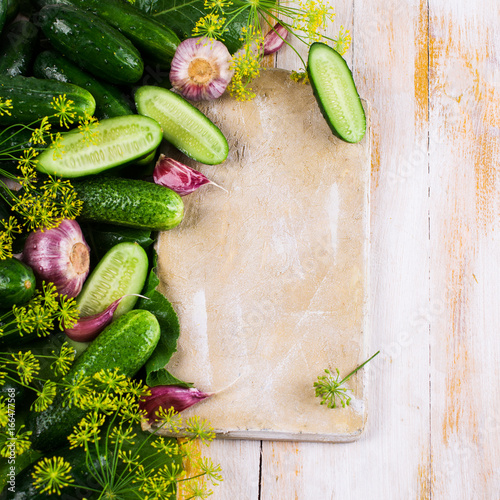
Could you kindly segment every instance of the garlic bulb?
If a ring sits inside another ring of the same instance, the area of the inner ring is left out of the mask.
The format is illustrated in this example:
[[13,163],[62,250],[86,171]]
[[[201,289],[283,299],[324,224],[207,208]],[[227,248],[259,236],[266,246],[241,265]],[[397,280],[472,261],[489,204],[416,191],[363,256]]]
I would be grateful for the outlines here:
[[84,239],[80,227],[76,221],[65,219],[55,228],[43,231],[39,230],[30,234],[26,241],[21,259],[32,268],[39,282],[44,281],[54,283],[59,294],[74,298],[78,295],[89,272],[90,260],[90,249]]
[[231,56],[228,50],[222,42],[202,37],[186,39],[179,44],[171,64],[170,79],[172,86],[184,97],[194,101],[215,99],[221,96],[232,78],[233,72],[230,68]]

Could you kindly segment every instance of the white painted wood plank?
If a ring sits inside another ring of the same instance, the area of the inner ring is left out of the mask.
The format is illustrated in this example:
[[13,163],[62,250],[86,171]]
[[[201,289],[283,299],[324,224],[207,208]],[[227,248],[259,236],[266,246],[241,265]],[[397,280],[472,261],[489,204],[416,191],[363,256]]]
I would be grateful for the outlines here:
[[431,262],[431,302],[436,312],[431,325],[432,345],[431,398],[432,406],[432,490],[434,498],[474,498],[497,499],[500,493],[500,339],[498,335],[500,282],[499,188],[500,126],[500,5],[494,0],[476,2],[442,0],[431,2],[430,32],[431,36],[431,66],[432,70],[430,136],[431,205],[430,209],[432,249]]

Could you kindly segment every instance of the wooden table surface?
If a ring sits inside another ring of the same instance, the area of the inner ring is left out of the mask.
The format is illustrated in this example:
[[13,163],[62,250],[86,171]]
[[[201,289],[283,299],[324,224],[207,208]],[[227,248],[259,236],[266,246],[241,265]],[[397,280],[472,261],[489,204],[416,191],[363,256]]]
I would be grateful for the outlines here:
[[[373,109],[373,148],[371,182],[371,274],[372,278],[371,321],[371,351],[382,351],[370,366],[369,422],[366,431],[357,442],[342,444],[219,440],[204,452],[222,465],[224,481],[210,498],[228,500],[433,499],[500,499],[500,267],[500,1],[492,0],[331,0],[337,13],[336,27],[342,24],[352,32],[353,45],[346,55],[361,96],[370,101]],[[275,65],[287,69],[300,69],[300,61],[288,50],[278,54]]]

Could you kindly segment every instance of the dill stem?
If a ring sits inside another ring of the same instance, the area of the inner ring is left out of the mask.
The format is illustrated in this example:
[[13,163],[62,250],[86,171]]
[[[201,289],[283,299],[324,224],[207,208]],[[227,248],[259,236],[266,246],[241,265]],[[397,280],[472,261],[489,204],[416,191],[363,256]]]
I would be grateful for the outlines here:
[[345,382],[353,375],[370,361],[381,352],[379,351],[377,351],[377,352],[364,362],[356,368],[340,381],[338,385],[341,385]]

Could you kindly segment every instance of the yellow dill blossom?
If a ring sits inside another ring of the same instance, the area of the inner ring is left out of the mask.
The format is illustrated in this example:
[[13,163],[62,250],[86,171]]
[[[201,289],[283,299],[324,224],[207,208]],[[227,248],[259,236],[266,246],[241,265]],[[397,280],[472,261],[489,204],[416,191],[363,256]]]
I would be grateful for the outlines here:
[[65,392],[65,397],[62,405],[71,407],[72,405],[80,406],[80,403],[91,393],[92,389],[92,381],[90,377],[87,377],[80,373],[76,377],[74,382],[71,386],[67,386]]
[[310,41],[322,41],[324,36],[322,32],[329,21],[333,23],[335,16],[333,8],[327,3],[322,0],[299,0],[300,9],[298,10],[293,22],[294,29],[306,33]]
[[53,198],[57,197],[59,193],[64,192],[64,190],[71,187],[71,183],[67,180],[49,175],[43,182],[44,183],[40,186],[40,190],[44,192],[49,196]]
[[11,99],[8,99],[4,101],[0,96],[0,116],[2,116],[6,115],[11,116],[10,110],[14,109],[13,108]]
[[77,447],[81,447],[87,450],[90,443],[95,444],[96,440],[96,433],[93,427],[86,418],[84,418],[74,427],[74,431],[68,436],[68,440],[70,444],[70,448],[73,449]]
[[19,234],[22,232],[22,228],[19,224],[17,220],[14,216],[10,216],[8,219],[4,219],[0,221],[3,226],[5,234],[6,233],[11,239],[15,233]]
[[349,31],[345,30],[344,26],[341,26],[338,37],[335,42],[334,48],[340,55],[344,55],[350,46],[352,40]]
[[74,348],[70,347],[68,343],[64,342],[60,348],[60,352],[56,355],[56,351],[52,351],[52,355],[56,357],[50,367],[54,372],[56,376],[60,375],[64,376],[69,370],[75,358],[76,353]]
[[73,123],[76,116],[76,113],[74,109],[74,102],[66,97],[66,93],[53,98],[52,102],[50,104],[55,111],[54,116],[58,118],[59,120],[60,127],[64,127],[68,128]]
[[53,457],[51,458],[44,458],[34,466],[34,471],[32,475],[35,487],[40,488],[42,493],[46,492],[49,494],[56,493],[60,495],[63,488],[75,482],[70,474],[71,470],[71,465],[60,457]]
[[[11,456],[13,451],[11,448],[12,444],[14,447],[14,452],[15,456],[19,456],[31,448],[31,444],[30,437],[32,435],[32,431],[24,431],[25,427],[24,425],[21,425],[19,429],[16,432],[14,437],[10,435],[10,431],[8,437],[13,438],[13,439],[5,441],[0,451],[0,456],[7,458]],[[4,437],[6,436],[4,432]]]
[[103,369],[98,372],[93,376],[96,380],[100,382],[106,386],[111,390],[116,391],[120,390],[128,385],[128,379],[124,374],[120,372],[118,368],[112,370],[106,369],[108,370]]
[[4,232],[0,232],[0,260],[4,260],[12,257],[13,253],[12,245],[13,241],[12,237],[7,232],[3,231]]
[[48,120],[48,116],[42,117],[42,119],[38,127],[33,130],[31,138],[31,142],[36,145],[37,144],[46,144],[45,137],[49,131],[51,127],[51,125]]
[[58,133],[51,135],[51,142],[49,147],[53,150],[53,158],[54,160],[59,159],[61,159],[65,151],[64,150],[63,136],[60,132],[56,132]]
[[249,86],[250,82],[260,75],[261,51],[264,41],[262,34],[256,31],[248,32],[244,27],[242,40],[245,40],[243,47],[237,52],[233,56],[231,63],[230,69],[234,71],[234,75],[228,87],[231,96],[240,101],[252,100],[256,95]]
[[75,326],[78,320],[79,316],[79,311],[76,302],[76,298],[69,298],[66,295],[60,296],[58,306],[55,312],[55,317],[58,321],[60,329],[71,328]]
[[82,120],[81,118],[78,128],[83,136],[84,143],[88,146],[93,145],[97,145],[99,142],[99,131],[96,129],[99,123],[96,117],[86,115]]
[[212,10],[214,9],[218,11],[224,11],[224,9],[234,4],[233,3],[233,2],[229,0],[230,1],[222,0],[205,0],[204,3],[204,8],[207,10]]
[[6,403],[6,397],[1,397],[0,400],[0,428],[8,426],[7,425],[9,420],[8,417],[8,407]]
[[32,146],[26,150],[23,151],[23,155],[19,159],[18,166],[23,173],[23,166],[25,169],[30,168],[35,168],[38,160],[35,159],[38,153]]
[[11,354],[12,362],[10,363],[14,364],[19,377],[23,384],[29,384],[38,374],[40,369],[40,365],[38,359],[29,351],[24,353],[19,350],[18,354]]
[[194,416],[187,419],[186,424],[186,428],[187,432],[198,438],[203,444],[208,445],[215,437],[215,433],[207,421],[201,420],[199,416]]
[[36,391],[37,399],[33,403],[30,409],[34,409],[35,411],[40,412],[45,411],[52,403],[56,395],[57,389],[57,384],[54,382],[49,380],[45,382],[45,383],[41,391]]
[[[113,428],[109,435],[109,439],[112,444],[121,444],[126,443],[130,445],[135,445],[135,439],[137,435],[130,426],[124,428],[123,422],[120,424]],[[154,442],[152,445],[154,446]]]
[[210,38],[217,39],[223,41],[223,34],[226,28],[224,28],[226,19],[224,17],[220,17],[219,14],[210,13],[205,16],[201,18],[197,21],[193,30],[193,36],[205,36]]

